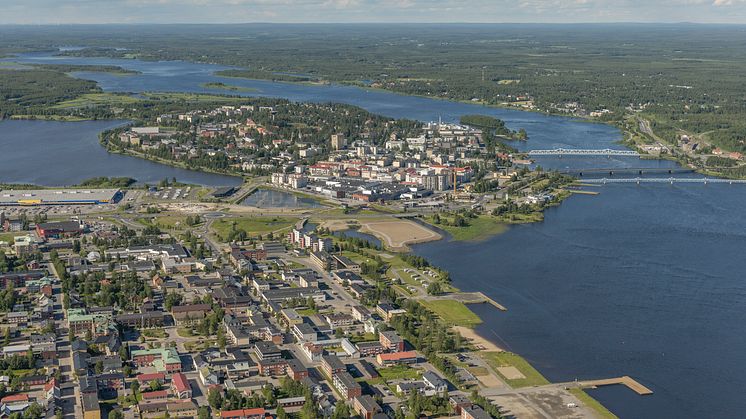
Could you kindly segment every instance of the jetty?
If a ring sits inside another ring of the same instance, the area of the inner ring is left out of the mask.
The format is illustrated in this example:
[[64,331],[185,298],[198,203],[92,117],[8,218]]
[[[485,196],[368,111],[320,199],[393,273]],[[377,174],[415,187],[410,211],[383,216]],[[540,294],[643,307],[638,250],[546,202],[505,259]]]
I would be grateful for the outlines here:
[[632,378],[625,375],[625,376],[613,378],[605,379],[581,381],[574,382],[573,384],[583,388],[594,388],[602,386],[615,385],[621,384],[627,387],[639,395],[649,395],[653,394],[653,391]]
[[458,292],[460,293],[450,294],[449,297],[465,304],[480,304],[484,303],[489,304],[501,311],[507,311],[507,308],[481,292]]

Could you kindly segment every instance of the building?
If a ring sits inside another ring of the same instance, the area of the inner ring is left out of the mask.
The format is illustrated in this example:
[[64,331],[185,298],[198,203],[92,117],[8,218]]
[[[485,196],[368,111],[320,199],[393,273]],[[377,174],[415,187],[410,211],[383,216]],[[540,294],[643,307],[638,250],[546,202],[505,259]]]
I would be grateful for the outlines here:
[[369,310],[365,307],[361,305],[357,305],[352,307],[351,312],[352,317],[357,321],[361,322],[365,322],[371,315]]
[[171,382],[171,389],[175,397],[179,399],[191,399],[192,395],[191,387],[185,375],[181,373],[177,373],[172,375]]
[[282,356],[281,350],[274,344],[270,342],[260,341],[262,342],[256,342],[254,346],[254,352],[258,360],[262,361],[269,360],[280,360]]
[[55,238],[62,238],[78,236],[84,231],[84,227],[79,221],[64,221],[60,222],[40,223],[36,225],[36,231],[39,237],[44,239]]
[[379,333],[379,343],[386,349],[392,352],[401,352],[405,350],[405,343],[403,339],[394,331],[383,331]]
[[279,376],[286,375],[289,364],[288,360],[282,359],[266,359],[258,361],[258,371],[260,375],[265,376]]
[[163,312],[159,311],[148,311],[143,313],[122,314],[115,316],[114,320],[118,323],[133,328],[147,328],[162,327],[164,324],[164,320],[165,316]]
[[472,405],[472,406],[461,408],[461,419],[492,419],[492,417],[479,406]]
[[222,411],[220,415],[221,419],[265,419],[265,408],[255,408],[253,409],[243,409],[226,411]]
[[345,135],[340,133],[337,134],[332,134],[331,137],[331,146],[332,150],[341,150],[347,147],[347,140]]
[[387,303],[381,303],[376,306],[376,312],[387,322],[389,322],[395,317],[406,313],[406,310],[396,307],[391,304]]
[[329,271],[332,269],[333,258],[325,251],[318,251],[316,252],[310,252],[310,259],[320,270]]
[[0,191],[0,206],[27,206],[50,205],[90,205],[115,203],[123,196],[121,191],[117,189],[45,189],[43,190],[4,190]]
[[372,419],[374,415],[382,411],[381,406],[369,395],[362,395],[354,398],[352,403],[354,411],[363,419]]
[[338,390],[341,395],[348,400],[358,397],[362,395],[362,389],[359,383],[357,383],[351,375],[347,372],[340,372],[342,373],[335,374],[332,378],[333,383],[334,387]]
[[176,324],[180,326],[190,326],[199,323],[212,309],[211,305],[207,304],[193,304],[187,305],[173,306],[171,310],[172,315]]
[[309,371],[299,360],[295,359],[289,359],[288,362],[288,366],[286,372],[287,375],[294,380],[297,381],[303,380],[309,376]]
[[300,323],[298,324],[294,324],[292,328],[292,332],[294,336],[299,342],[308,341],[314,341],[319,337],[316,331],[310,324],[304,323]]
[[457,415],[461,416],[462,412],[462,409],[467,408],[473,406],[473,404],[466,396],[459,394],[454,394],[449,396],[449,403]]
[[354,324],[354,319],[351,315],[344,313],[332,313],[330,314],[325,314],[324,318],[331,328],[333,330],[341,327],[350,326]]
[[322,355],[321,367],[328,377],[332,377],[337,374],[347,371],[346,365],[335,355]]
[[131,358],[133,362],[137,367],[150,366],[154,366],[158,372],[177,373],[182,371],[182,365],[179,355],[175,348],[154,348],[152,349],[146,349],[136,350],[131,352]]
[[448,386],[446,381],[435,373],[431,371],[426,371],[422,376],[424,382],[433,393],[440,394],[446,393],[448,390]]
[[101,413],[99,405],[98,396],[96,393],[87,393],[81,395],[81,404],[83,412],[83,419],[101,419]]
[[376,356],[377,363],[381,366],[387,366],[399,364],[407,364],[416,363],[418,358],[415,351],[407,351],[403,352],[399,352],[380,354]]
[[385,347],[378,342],[372,341],[370,342],[360,342],[356,344],[357,349],[361,357],[373,356],[387,352]]
[[139,385],[142,387],[149,385],[149,383],[155,381],[162,385],[165,383],[165,374],[161,373],[150,373],[146,374],[140,374],[136,376]]

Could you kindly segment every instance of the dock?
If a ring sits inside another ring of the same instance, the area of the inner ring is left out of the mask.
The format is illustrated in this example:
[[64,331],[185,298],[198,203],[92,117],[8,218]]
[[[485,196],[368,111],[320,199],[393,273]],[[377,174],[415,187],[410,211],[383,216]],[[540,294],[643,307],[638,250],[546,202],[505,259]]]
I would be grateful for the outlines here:
[[581,387],[588,387],[593,388],[603,386],[620,384],[625,386],[640,395],[648,395],[653,394],[653,391],[646,387],[629,376],[621,376],[623,377],[585,381],[580,381],[576,383]]
[[477,304],[484,303],[489,304],[501,311],[507,311],[507,308],[481,292],[460,292],[462,293],[451,294],[450,297],[461,302],[465,304]]

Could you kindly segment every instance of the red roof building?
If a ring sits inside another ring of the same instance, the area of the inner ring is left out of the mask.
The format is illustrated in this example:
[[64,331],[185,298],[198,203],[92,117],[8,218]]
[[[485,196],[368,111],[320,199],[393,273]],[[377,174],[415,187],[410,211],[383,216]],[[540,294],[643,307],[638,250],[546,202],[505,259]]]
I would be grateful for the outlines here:
[[221,418],[226,419],[263,419],[265,416],[265,408],[255,408],[253,409],[241,409],[237,410],[225,411],[221,412]]
[[180,399],[190,399],[192,396],[192,391],[188,380],[185,375],[181,373],[177,373],[172,376],[172,383],[171,381],[172,390],[175,396]]

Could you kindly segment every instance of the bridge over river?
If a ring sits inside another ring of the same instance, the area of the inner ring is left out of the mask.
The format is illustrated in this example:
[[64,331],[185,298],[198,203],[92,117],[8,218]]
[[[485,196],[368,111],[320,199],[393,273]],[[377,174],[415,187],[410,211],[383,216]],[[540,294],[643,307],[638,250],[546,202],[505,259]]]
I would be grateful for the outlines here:
[[556,149],[531,150],[526,153],[530,156],[560,156],[558,157],[567,156],[616,156],[637,157],[641,156],[635,151],[629,150],[607,149],[569,149],[560,148]]
[[673,183],[704,184],[714,183],[721,184],[746,184],[746,180],[742,180],[715,178],[683,178],[679,177],[659,178],[639,178],[607,178],[583,179],[581,182],[585,184],[604,184],[627,183],[635,183],[639,184],[644,183],[666,183],[675,184]]

